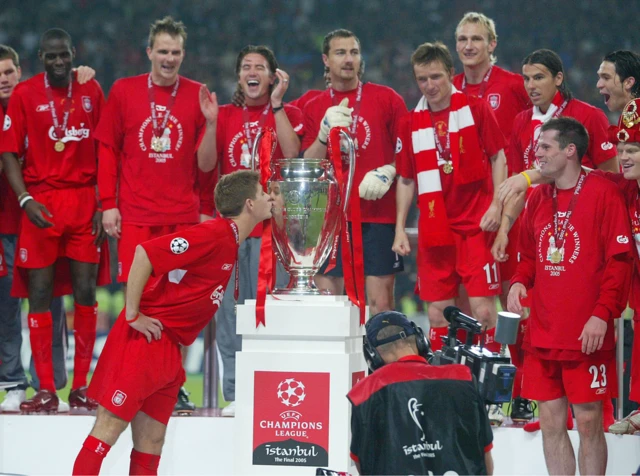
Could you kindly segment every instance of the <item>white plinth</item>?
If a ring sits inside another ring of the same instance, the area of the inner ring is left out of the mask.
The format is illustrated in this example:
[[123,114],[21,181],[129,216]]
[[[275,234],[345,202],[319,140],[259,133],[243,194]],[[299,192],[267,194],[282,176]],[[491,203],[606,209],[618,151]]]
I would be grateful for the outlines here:
[[364,329],[359,323],[358,310],[343,296],[294,297],[292,296],[268,297],[266,305],[266,326],[256,328],[255,301],[251,299],[237,309],[237,332],[243,336],[243,347],[236,360],[235,474],[261,474],[278,475],[312,473],[312,468],[323,467],[357,473],[349,456],[350,428],[350,405],[345,396],[357,380],[364,377],[366,366],[362,353],[362,337]]

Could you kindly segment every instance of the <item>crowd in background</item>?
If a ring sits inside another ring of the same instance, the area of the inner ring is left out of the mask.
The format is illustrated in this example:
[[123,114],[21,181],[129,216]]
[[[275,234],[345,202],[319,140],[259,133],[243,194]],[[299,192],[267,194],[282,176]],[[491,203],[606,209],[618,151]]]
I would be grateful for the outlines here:
[[[266,44],[275,51],[280,65],[291,76],[291,85],[285,99],[292,100],[310,89],[324,88],[321,42],[327,31],[340,27],[348,28],[359,36],[366,65],[364,79],[393,87],[404,99],[410,109],[421,97],[411,73],[409,58],[416,46],[424,41],[441,40],[455,52],[454,31],[458,21],[467,10],[480,10],[494,19],[499,33],[497,54],[499,66],[519,73],[521,60],[535,48],[549,48],[558,52],[564,63],[568,83],[577,98],[603,108],[604,104],[595,86],[597,68],[604,54],[615,49],[633,49],[633,35],[611,25],[625,25],[627,13],[615,0],[592,0],[559,2],[541,1],[532,3],[487,1],[405,0],[391,3],[380,0],[339,1],[335,0],[247,0],[243,2],[223,2],[212,0],[149,2],[137,0],[62,0],[47,2],[7,0],[0,11],[0,43],[12,45],[20,54],[24,80],[41,70],[37,56],[38,42],[41,33],[52,26],[64,27],[73,37],[77,52],[76,64],[91,65],[97,72],[97,77],[107,94],[115,79],[149,71],[149,66],[145,51],[150,20],[169,14],[183,21],[188,28],[187,54],[180,74],[206,84],[217,93],[221,103],[228,103],[236,86],[234,67],[237,51],[248,44]],[[410,313],[420,311],[421,303],[414,299],[415,264],[412,258],[405,261],[405,273],[398,276],[395,289],[398,307]],[[116,300],[121,300],[118,286],[114,285],[109,290]],[[108,303],[107,309],[120,309]]]

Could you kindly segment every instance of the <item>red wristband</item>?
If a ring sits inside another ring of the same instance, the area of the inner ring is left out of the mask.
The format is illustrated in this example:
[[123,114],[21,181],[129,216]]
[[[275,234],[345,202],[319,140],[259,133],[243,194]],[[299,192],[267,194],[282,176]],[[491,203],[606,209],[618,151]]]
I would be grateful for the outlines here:
[[126,320],[126,317],[125,319],[128,324],[130,324],[134,322],[139,319],[140,313],[138,312],[135,317],[134,319],[130,320]]

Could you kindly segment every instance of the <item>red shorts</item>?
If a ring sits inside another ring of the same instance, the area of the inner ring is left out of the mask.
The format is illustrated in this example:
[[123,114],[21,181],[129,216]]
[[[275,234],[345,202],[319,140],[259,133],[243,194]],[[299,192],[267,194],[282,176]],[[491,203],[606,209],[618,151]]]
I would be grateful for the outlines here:
[[524,378],[521,395],[525,398],[535,400],[554,400],[566,396],[571,404],[579,404],[600,401],[617,397],[617,378],[615,358],[591,358],[585,355],[586,360],[576,361],[562,361],[541,359],[529,352],[525,352],[523,368]]
[[640,320],[634,320],[634,334],[631,365],[629,400],[640,403]]
[[45,215],[46,219],[52,222],[54,226],[47,228],[39,228],[31,222],[24,212],[22,216],[20,233],[15,261],[18,267],[33,269],[45,268],[54,264],[60,256],[81,262],[96,263],[100,262],[100,247],[94,244],[95,237],[92,233],[93,223],[93,217],[97,209],[97,205],[95,187],[84,187],[73,189],[54,189],[32,194],[33,198],[44,205],[53,216],[49,217]]
[[182,365],[182,358],[179,345],[174,342],[163,331],[161,339],[147,343],[146,336],[127,325],[124,308],[110,332],[94,373],[88,391],[88,395],[113,414],[129,422],[141,411],[163,424],[167,424],[177,401],[177,395],[186,378]]
[[161,225],[155,225],[151,226],[128,224],[123,223],[121,226],[121,237],[118,243],[118,274],[117,281],[126,284],[134,256],[136,246],[146,241],[162,236],[176,232],[195,225],[195,223],[187,224]]
[[0,277],[7,276],[8,272],[8,269],[5,261],[4,250],[1,240],[0,243]]
[[462,283],[470,297],[480,297],[495,296],[501,294],[501,281],[499,268],[490,251],[496,234],[481,232],[471,236],[463,236],[453,232],[455,246],[434,247],[419,250],[417,259],[419,296],[423,300],[428,302],[441,301],[455,298],[458,294],[458,287]]

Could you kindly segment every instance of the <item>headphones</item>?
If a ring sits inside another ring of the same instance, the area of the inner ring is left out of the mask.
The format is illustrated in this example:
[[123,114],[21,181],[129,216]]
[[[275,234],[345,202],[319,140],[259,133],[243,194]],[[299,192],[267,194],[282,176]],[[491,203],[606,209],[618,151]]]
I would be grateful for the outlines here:
[[[408,335],[404,330],[397,335],[389,337],[378,343],[380,345],[401,339],[405,339],[409,335],[415,335],[418,354],[429,361],[433,355],[429,342],[421,328],[412,321],[408,321],[412,331]],[[363,337],[363,351],[365,360],[371,373],[385,365],[384,360],[376,348],[371,343],[365,334]],[[409,320],[402,314],[391,311],[407,320]]]

